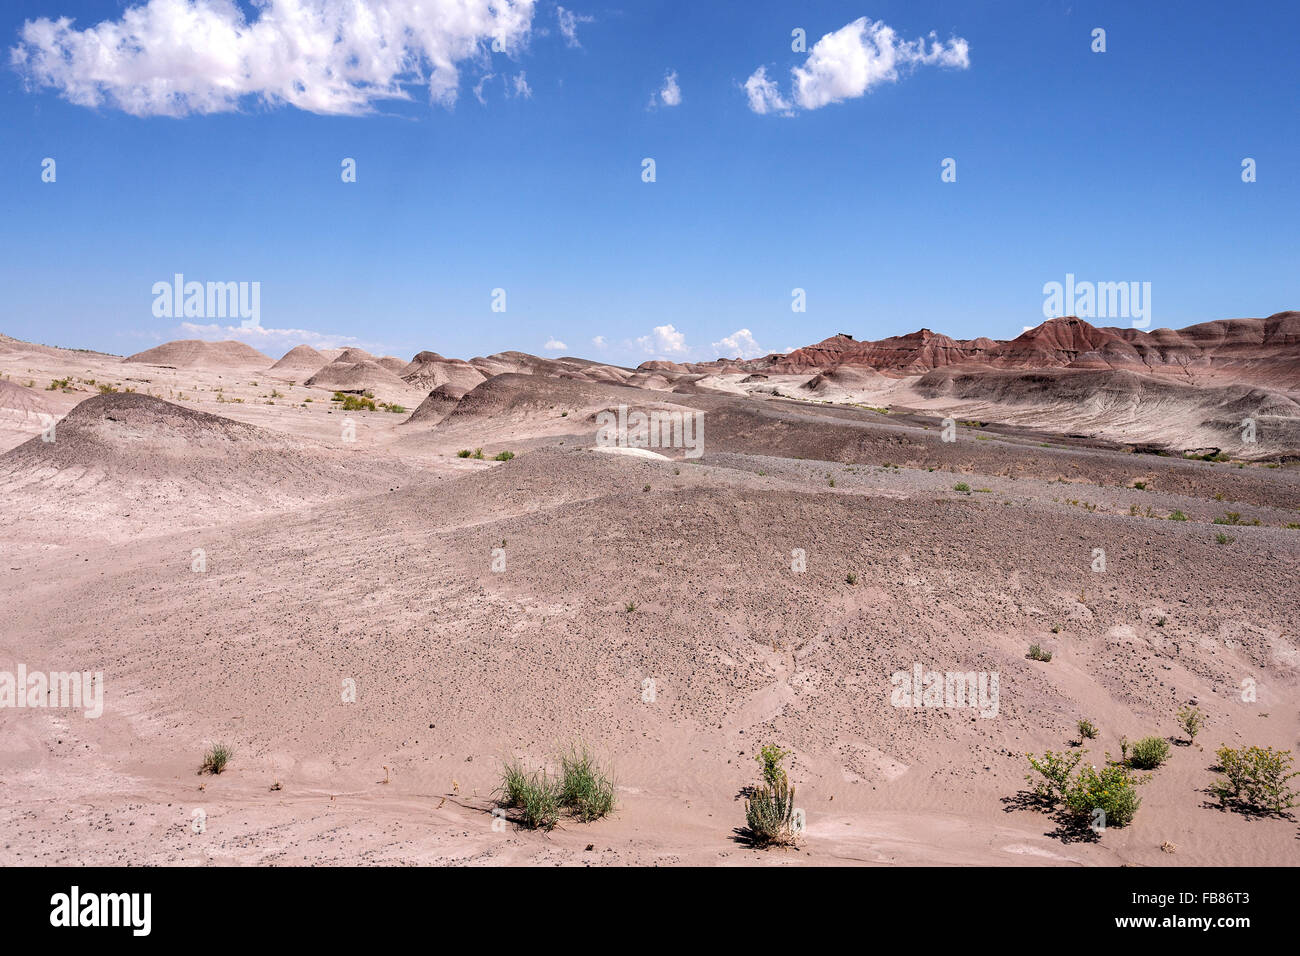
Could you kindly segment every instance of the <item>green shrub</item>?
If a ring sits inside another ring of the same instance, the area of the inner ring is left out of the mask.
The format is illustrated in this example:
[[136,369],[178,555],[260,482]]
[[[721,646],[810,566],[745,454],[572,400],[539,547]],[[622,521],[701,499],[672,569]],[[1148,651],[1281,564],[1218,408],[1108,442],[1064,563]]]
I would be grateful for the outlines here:
[[204,756],[199,773],[208,772],[214,774],[220,774],[233,756],[233,750],[227,745],[218,743],[211,746]]
[[370,398],[352,395],[348,395],[343,398],[342,410],[347,411],[363,410],[376,411],[376,406],[374,400]]
[[608,774],[598,765],[585,747],[578,744],[560,758],[561,777],[560,792],[560,804],[582,822],[590,822],[609,814],[615,806],[614,785]]
[[474,452],[470,457],[477,460],[483,460],[484,456],[482,448],[476,448]]
[[1030,646],[1027,656],[1031,660],[1046,662],[1051,661],[1053,654],[1049,651],[1043,650],[1039,644],[1036,643]]
[[509,451],[501,451],[494,456],[493,460],[502,462],[511,460],[515,457],[514,453]]
[[457,457],[464,459],[471,457],[472,452],[468,449],[462,449],[457,452]]
[[760,765],[763,778],[769,786],[774,785],[777,780],[786,776],[785,770],[780,764],[793,752],[782,748],[774,744],[764,744],[755,758]]
[[795,844],[798,837],[794,822],[794,807],[795,791],[783,774],[774,783],[756,788],[745,802],[746,820],[750,837],[756,846],[787,846]]
[[1128,757],[1128,764],[1132,767],[1139,769],[1156,769],[1168,759],[1170,751],[1169,743],[1166,739],[1156,736],[1148,736],[1131,745],[1131,750]]
[[1030,774],[1026,775],[1026,781],[1033,785],[1034,793],[1040,800],[1054,805],[1065,801],[1070,787],[1070,776],[1087,751],[1057,753],[1049,750],[1045,752],[1044,757],[1040,760],[1031,754],[1027,756],[1032,768],[1041,775],[1042,779]]
[[1235,749],[1224,746],[1217,751],[1218,763],[1216,770],[1225,778],[1211,785],[1211,791],[1218,796],[1222,805],[1250,812],[1280,814],[1297,805],[1297,796],[1287,782],[1300,774],[1290,769],[1293,763],[1291,752],[1251,746]]
[[1092,766],[1084,767],[1070,787],[1064,802],[1066,811],[1072,815],[1089,822],[1095,819],[1095,811],[1099,809],[1105,814],[1100,823],[1105,826],[1122,827],[1131,822],[1141,802],[1134,789],[1145,780],[1134,778],[1123,765],[1111,764],[1100,770]]
[[960,482],[954,485],[954,490],[958,492],[970,492],[970,485],[964,482]]
[[1188,520],[1185,514],[1179,510],[1175,510],[1168,516],[1168,520],[1173,521],[1184,521]]
[[1184,705],[1177,711],[1177,718],[1179,725],[1188,736],[1189,740],[1193,742],[1196,736],[1205,724],[1205,716],[1198,708],[1188,705]]
[[1098,735],[1098,728],[1089,720],[1083,719],[1078,721],[1077,727],[1081,740],[1088,740],[1095,739]]

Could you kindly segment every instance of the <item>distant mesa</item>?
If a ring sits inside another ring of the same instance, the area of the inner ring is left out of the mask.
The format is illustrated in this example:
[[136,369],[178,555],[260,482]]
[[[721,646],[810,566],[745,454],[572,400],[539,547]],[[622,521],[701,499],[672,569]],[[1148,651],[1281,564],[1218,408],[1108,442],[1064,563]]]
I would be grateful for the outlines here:
[[211,342],[197,339],[172,341],[124,358],[122,362],[143,364],[167,368],[268,368],[274,362],[270,357],[244,343],[236,341]]

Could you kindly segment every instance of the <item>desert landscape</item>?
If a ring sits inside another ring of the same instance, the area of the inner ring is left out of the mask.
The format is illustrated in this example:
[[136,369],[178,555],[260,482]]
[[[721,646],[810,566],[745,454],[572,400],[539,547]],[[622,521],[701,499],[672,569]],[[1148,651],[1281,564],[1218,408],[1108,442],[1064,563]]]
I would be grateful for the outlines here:
[[[236,341],[175,340],[127,357],[0,338],[0,592],[6,612],[0,671],[102,673],[102,714],[43,704],[0,708],[0,865],[348,864],[1222,866],[1300,863],[1295,815],[1215,795],[1219,747],[1293,751],[1300,741],[1297,579],[1300,575],[1300,312],[1148,331],[1051,318],[1011,340],[956,340],[930,329],[873,342],[843,334],[784,353],[700,363],[649,360],[636,367],[510,352],[462,360],[423,350],[408,359],[299,345],[278,359]],[[589,823],[566,814],[551,828],[501,789],[507,768],[550,779],[572,746],[586,747],[612,786],[613,806]],[[1101,825],[1034,791],[1045,752],[1080,755],[1079,768],[1121,768],[1141,802],[1130,818]],[[762,748],[781,747],[768,766],[795,790],[790,840],[757,840],[745,808],[763,787]],[[921,673],[979,674],[980,706],[921,695]],[[217,744],[230,749],[228,763],[197,772]],[[900,676],[917,673],[916,700],[899,699]]]

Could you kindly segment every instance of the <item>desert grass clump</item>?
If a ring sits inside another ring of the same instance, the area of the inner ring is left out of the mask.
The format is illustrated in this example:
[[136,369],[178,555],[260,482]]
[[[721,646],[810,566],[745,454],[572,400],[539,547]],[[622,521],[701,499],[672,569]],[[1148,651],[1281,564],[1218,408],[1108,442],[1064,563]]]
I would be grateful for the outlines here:
[[755,788],[745,802],[746,819],[749,837],[757,847],[792,846],[797,842],[798,832],[794,818],[795,788],[791,787],[783,772],[780,777],[772,783]]
[[560,804],[581,822],[590,822],[606,816],[613,810],[615,803],[614,784],[608,773],[602,768],[583,745],[575,744],[568,752],[560,757]]
[[1139,740],[1130,746],[1127,762],[1129,766],[1138,769],[1155,769],[1162,765],[1169,757],[1170,749],[1168,741],[1161,737],[1155,736],[1149,736]]
[[504,462],[513,459],[515,456],[513,452],[507,451],[502,451],[493,456],[492,460]]
[[559,823],[560,793],[558,784],[542,770],[529,774],[518,760],[504,763],[501,784],[498,789],[500,796],[499,802],[503,807],[521,810],[517,821],[526,828],[550,831]]
[[1187,734],[1189,743],[1194,743],[1195,737],[1203,727],[1205,723],[1205,715],[1196,707],[1189,705],[1183,705],[1178,711],[1176,716],[1180,727]]
[[1081,741],[1086,740],[1096,739],[1099,732],[1097,727],[1088,719],[1082,719],[1078,721],[1077,726]]
[[1027,656],[1028,658],[1036,661],[1047,662],[1051,661],[1053,655],[1051,651],[1047,651],[1041,648],[1040,644],[1036,643],[1030,646]]
[[1281,815],[1297,804],[1297,795],[1287,782],[1300,774],[1291,770],[1293,762],[1291,752],[1257,747],[1230,748],[1224,745],[1216,753],[1218,764],[1215,769],[1225,778],[1211,785],[1210,789],[1220,800],[1222,806],[1246,812]]
[[233,749],[225,744],[219,743],[211,746],[205,754],[199,770],[200,774],[205,773],[220,774],[233,756]]
[[970,487],[968,483],[960,482],[954,485],[954,491],[966,493],[970,492]]

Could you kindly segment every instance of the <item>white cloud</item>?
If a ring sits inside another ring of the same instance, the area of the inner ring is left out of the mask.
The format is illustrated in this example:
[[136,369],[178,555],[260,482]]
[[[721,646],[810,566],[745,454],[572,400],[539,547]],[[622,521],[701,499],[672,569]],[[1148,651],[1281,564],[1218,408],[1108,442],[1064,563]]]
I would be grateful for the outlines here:
[[486,105],[486,100],[483,94],[483,90],[486,82],[494,77],[495,73],[486,73],[480,79],[478,83],[473,86],[473,93],[480,104]]
[[741,329],[717,342],[712,343],[712,348],[723,358],[739,357],[745,359],[758,357],[766,353],[756,341],[749,329]]
[[596,335],[591,341],[594,346],[599,349],[603,349],[607,347],[607,343],[605,339],[602,335]]
[[766,67],[760,66],[746,81],[744,85],[748,97],[751,110],[759,115],[774,112],[788,114],[792,112],[791,104],[781,96],[777,84],[766,76]]
[[682,94],[677,81],[678,75],[674,69],[666,74],[663,87],[659,90],[657,99],[664,105],[670,107],[678,106],[682,100]]
[[565,351],[569,348],[565,343],[552,337],[548,339],[543,348],[549,351]]
[[373,349],[378,347],[376,343],[365,343],[351,336],[336,335],[301,329],[276,329],[259,326],[224,326],[215,324],[203,325],[187,322],[180,325],[180,332],[184,337],[215,341],[237,340],[241,341],[277,358],[284,352],[299,344],[307,344],[315,348],[363,347]]
[[672,324],[654,327],[651,335],[636,338],[636,345],[645,353],[657,355],[684,355],[687,351],[684,335],[676,330]]
[[119,20],[108,20],[79,31],[68,16],[25,21],[9,59],[31,87],[51,87],[73,104],[89,107],[111,106],[138,116],[236,111],[247,98],[324,114],[358,114],[371,111],[377,101],[411,98],[407,87],[427,86],[431,103],[454,104],[459,86],[459,63],[486,62],[494,38],[511,55],[525,47],[532,25],[535,0],[260,0],[253,5],[259,14],[250,21],[235,0],[152,0],[126,8]]
[[[803,66],[792,68],[793,99],[799,107],[810,110],[862,96],[879,84],[897,82],[901,74],[918,66],[939,66],[961,70],[969,67],[969,44],[964,38],[954,37],[943,43],[932,31],[927,38],[901,42],[894,30],[882,22],[862,17],[823,37],[815,44]],[[773,82],[767,79],[764,67],[759,67],[745,83],[751,110],[760,114],[781,110],[780,104],[788,105]]]
[[513,88],[513,94],[518,97],[531,98],[532,94],[532,90],[526,80],[526,73],[522,71],[509,82]]
[[561,6],[557,6],[557,18],[560,31],[568,46],[576,48],[582,46],[577,37],[577,24],[594,22],[594,17],[579,15]]

